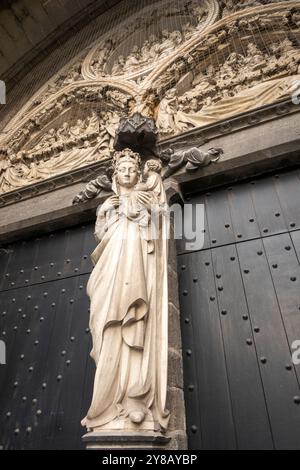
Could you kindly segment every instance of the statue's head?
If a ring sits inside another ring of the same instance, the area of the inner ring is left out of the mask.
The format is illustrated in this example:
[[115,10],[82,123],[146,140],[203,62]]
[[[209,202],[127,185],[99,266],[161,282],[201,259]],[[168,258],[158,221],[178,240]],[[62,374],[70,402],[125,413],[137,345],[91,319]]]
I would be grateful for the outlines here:
[[146,162],[144,169],[144,174],[146,177],[149,173],[149,171],[151,171],[160,174],[162,170],[162,165],[160,161],[158,160],[151,159]]
[[176,95],[176,89],[174,88],[169,89],[166,93],[165,96],[168,99],[174,98]]
[[197,98],[192,98],[190,102],[190,109],[195,112],[198,111],[198,102]]
[[174,151],[171,147],[166,149],[160,152],[160,158],[163,162],[168,163],[170,161],[171,157],[174,153]]
[[153,34],[152,33],[149,37],[149,41],[151,45],[152,44],[156,42],[157,40],[156,36]]
[[260,52],[259,51],[257,47],[254,43],[249,43],[247,47],[248,53]]
[[129,149],[125,149],[119,152],[116,152],[113,158],[113,166],[114,170],[113,179],[113,188],[114,192],[118,193],[118,185],[127,188],[133,188],[137,184],[140,179],[141,173],[141,160],[139,154],[134,152]]
[[170,38],[177,40],[181,39],[181,32],[177,30],[173,31],[170,34]]

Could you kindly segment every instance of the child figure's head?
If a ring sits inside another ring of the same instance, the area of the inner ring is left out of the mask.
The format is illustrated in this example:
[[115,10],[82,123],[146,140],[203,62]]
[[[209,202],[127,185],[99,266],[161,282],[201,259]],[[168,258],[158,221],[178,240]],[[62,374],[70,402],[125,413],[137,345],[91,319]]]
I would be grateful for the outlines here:
[[149,173],[150,172],[154,172],[160,174],[162,169],[162,165],[160,161],[151,159],[153,160],[149,160],[145,163],[144,170],[144,174],[146,177]]

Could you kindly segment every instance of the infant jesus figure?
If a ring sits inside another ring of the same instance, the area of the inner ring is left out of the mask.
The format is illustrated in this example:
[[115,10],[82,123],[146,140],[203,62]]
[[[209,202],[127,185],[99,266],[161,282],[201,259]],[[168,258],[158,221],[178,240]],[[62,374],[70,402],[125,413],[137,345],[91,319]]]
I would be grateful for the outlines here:
[[[163,236],[164,240],[168,240],[168,233],[169,227],[166,222],[168,219],[168,205],[161,175],[162,165],[160,161],[152,159],[146,162],[144,168],[143,175],[147,180],[144,182],[140,182],[135,185],[134,190],[140,192],[140,191],[148,193],[151,201],[146,210],[146,213],[148,210],[148,216],[145,217],[145,209],[140,212],[139,222],[142,229],[142,237],[148,240],[150,253],[152,249],[151,239],[156,239],[159,232],[163,229]],[[166,221],[161,226],[161,217]]]
[[159,206],[165,206],[167,202],[163,185],[161,174],[162,169],[162,165],[160,161],[151,159],[153,160],[148,160],[145,164],[143,174],[145,178],[146,176],[146,181],[138,183],[135,187],[135,191],[150,191],[154,196],[156,200],[155,202],[159,204]]

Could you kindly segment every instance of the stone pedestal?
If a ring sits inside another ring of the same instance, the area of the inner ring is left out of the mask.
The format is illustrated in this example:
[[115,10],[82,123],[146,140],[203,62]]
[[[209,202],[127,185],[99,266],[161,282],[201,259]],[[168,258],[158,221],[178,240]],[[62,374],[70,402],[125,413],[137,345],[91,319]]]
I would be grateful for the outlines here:
[[136,450],[159,449],[164,449],[169,442],[171,438],[160,433],[142,432],[138,434],[118,431],[113,431],[109,433],[101,432],[92,432],[85,434],[82,438],[87,450],[107,450],[111,449],[120,450]]

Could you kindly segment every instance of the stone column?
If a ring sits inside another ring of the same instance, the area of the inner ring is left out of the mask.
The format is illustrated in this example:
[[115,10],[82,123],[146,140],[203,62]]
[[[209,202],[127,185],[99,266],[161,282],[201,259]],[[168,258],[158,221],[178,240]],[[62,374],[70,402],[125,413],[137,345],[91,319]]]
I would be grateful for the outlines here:
[[[169,443],[165,446],[166,449],[175,450],[187,450],[187,444],[185,410],[183,382],[183,371],[182,350],[179,300],[178,289],[177,262],[176,241],[173,236],[174,230],[172,222],[171,224],[171,235],[169,243],[168,272],[169,319],[169,339],[168,372],[168,385],[167,406],[171,413],[171,417],[167,434],[171,439]],[[169,207],[173,204],[182,202],[180,190],[178,183],[172,179],[168,179],[165,183],[165,188],[168,199]]]

